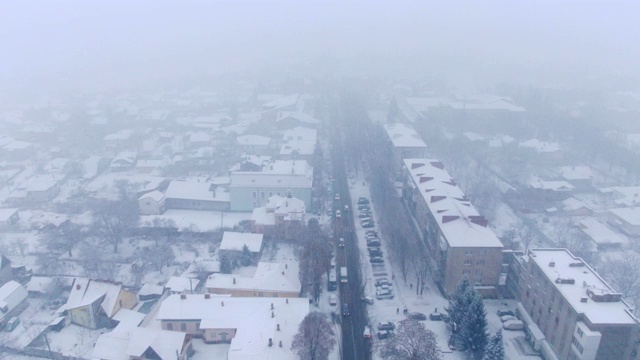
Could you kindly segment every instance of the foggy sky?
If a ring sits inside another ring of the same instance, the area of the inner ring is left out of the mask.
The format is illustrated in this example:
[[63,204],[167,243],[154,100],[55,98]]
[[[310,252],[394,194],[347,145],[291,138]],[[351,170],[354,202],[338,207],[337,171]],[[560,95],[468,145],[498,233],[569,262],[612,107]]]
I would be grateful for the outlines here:
[[343,70],[364,68],[373,73],[401,71],[427,76],[483,76],[487,78],[520,76],[524,79],[566,72],[585,77],[620,75],[639,77],[640,43],[640,26],[635,18],[640,8],[635,2],[575,1],[497,1],[433,2],[297,1],[81,1],[7,1],[0,3],[0,89],[95,89],[133,85],[153,79],[169,79],[213,73],[259,69],[264,66],[306,63],[311,67],[337,60]]

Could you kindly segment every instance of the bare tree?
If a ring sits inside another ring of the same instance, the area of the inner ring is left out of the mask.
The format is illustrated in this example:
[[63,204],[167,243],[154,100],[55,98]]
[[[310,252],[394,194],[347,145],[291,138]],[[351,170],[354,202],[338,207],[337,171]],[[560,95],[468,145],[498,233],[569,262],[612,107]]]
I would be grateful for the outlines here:
[[406,319],[399,322],[395,336],[384,345],[381,350],[382,359],[397,360],[441,360],[441,355],[436,340],[435,334],[430,330],[426,329],[423,323],[410,319]]
[[610,256],[604,258],[599,270],[602,275],[616,291],[620,292],[625,298],[630,300],[636,309],[640,303],[640,254],[634,251],[626,251],[617,256]]
[[106,201],[98,204],[94,212],[95,225],[95,230],[101,237],[104,241],[112,245],[114,254],[118,251],[118,246],[126,232],[138,224],[139,216],[137,209],[137,205],[134,201],[126,200],[120,200],[113,202]]
[[28,245],[25,239],[21,237],[19,237],[14,240],[11,244],[11,245],[15,250],[13,251],[17,254],[18,252],[21,256],[25,257],[25,253],[26,249],[27,251]]
[[520,231],[518,235],[519,238],[523,247],[524,247],[524,252],[527,253],[530,246],[536,236],[533,230],[528,226],[524,226]]
[[52,251],[63,252],[67,252],[68,256],[72,258],[72,250],[83,240],[88,236],[88,230],[84,227],[74,223],[70,223],[58,229],[53,229],[45,233],[43,240],[47,249]]
[[327,360],[336,343],[335,334],[331,324],[325,314],[318,312],[310,312],[303,320],[300,324],[298,332],[294,337],[291,347],[291,349],[297,353],[301,360]]
[[305,231],[302,245],[299,251],[298,257],[300,261],[299,273],[299,277],[302,284],[311,284],[312,295],[316,303],[319,299],[323,286],[322,275],[328,272],[331,265],[332,249],[330,243],[326,234],[324,234],[316,219],[311,219]]
[[410,259],[416,278],[416,295],[421,295],[423,292],[426,285],[426,280],[429,274],[429,264],[427,255],[420,251],[412,253],[411,260]]

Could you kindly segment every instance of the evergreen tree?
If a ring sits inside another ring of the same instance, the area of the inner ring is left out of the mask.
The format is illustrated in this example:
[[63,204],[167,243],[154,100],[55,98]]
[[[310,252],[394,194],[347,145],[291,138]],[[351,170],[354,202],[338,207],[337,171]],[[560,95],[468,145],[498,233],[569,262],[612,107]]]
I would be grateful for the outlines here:
[[458,286],[450,297],[450,306],[449,313],[452,323],[455,323],[458,328],[460,327],[470,304],[472,299],[472,297],[476,295],[468,280],[464,279]]
[[502,335],[502,331],[498,330],[494,336],[492,337],[487,346],[484,355],[482,359],[485,360],[504,360],[505,358],[504,347]]
[[245,244],[242,249],[241,261],[242,266],[247,266],[251,265],[252,261],[252,256],[250,250],[249,250],[247,245]]
[[227,256],[222,256],[220,259],[220,272],[226,274],[231,274],[232,270],[231,262]]
[[486,311],[485,311],[482,299],[477,295],[472,297],[473,299],[467,311],[460,327],[459,336],[464,348],[476,359],[482,358],[484,352],[488,342]]

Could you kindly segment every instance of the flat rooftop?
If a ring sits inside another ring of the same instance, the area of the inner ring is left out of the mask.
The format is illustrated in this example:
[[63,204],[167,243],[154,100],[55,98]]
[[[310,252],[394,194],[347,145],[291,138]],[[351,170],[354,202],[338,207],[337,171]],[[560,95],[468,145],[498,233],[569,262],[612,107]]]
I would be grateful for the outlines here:
[[[604,324],[629,325],[638,323],[637,319],[633,316],[631,307],[622,300],[614,300],[617,292],[613,289],[587,264],[580,258],[575,256],[565,249],[531,249],[529,253],[529,260],[535,262],[551,282],[575,310],[588,318],[592,324]],[[611,294],[611,301],[603,302],[593,300],[600,296],[607,297],[607,294]]]

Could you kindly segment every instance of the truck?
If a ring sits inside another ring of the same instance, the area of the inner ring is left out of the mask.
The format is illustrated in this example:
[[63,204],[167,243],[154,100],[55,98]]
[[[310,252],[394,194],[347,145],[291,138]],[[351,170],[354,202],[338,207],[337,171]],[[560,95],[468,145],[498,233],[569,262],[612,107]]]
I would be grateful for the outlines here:
[[329,273],[328,287],[328,291],[335,291],[337,287],[337,282],[336,269],[331,269]]
[[343,283],[347,283],[348,281],[347,267],[345,266],[344,266],[340,268],[340,282]]

